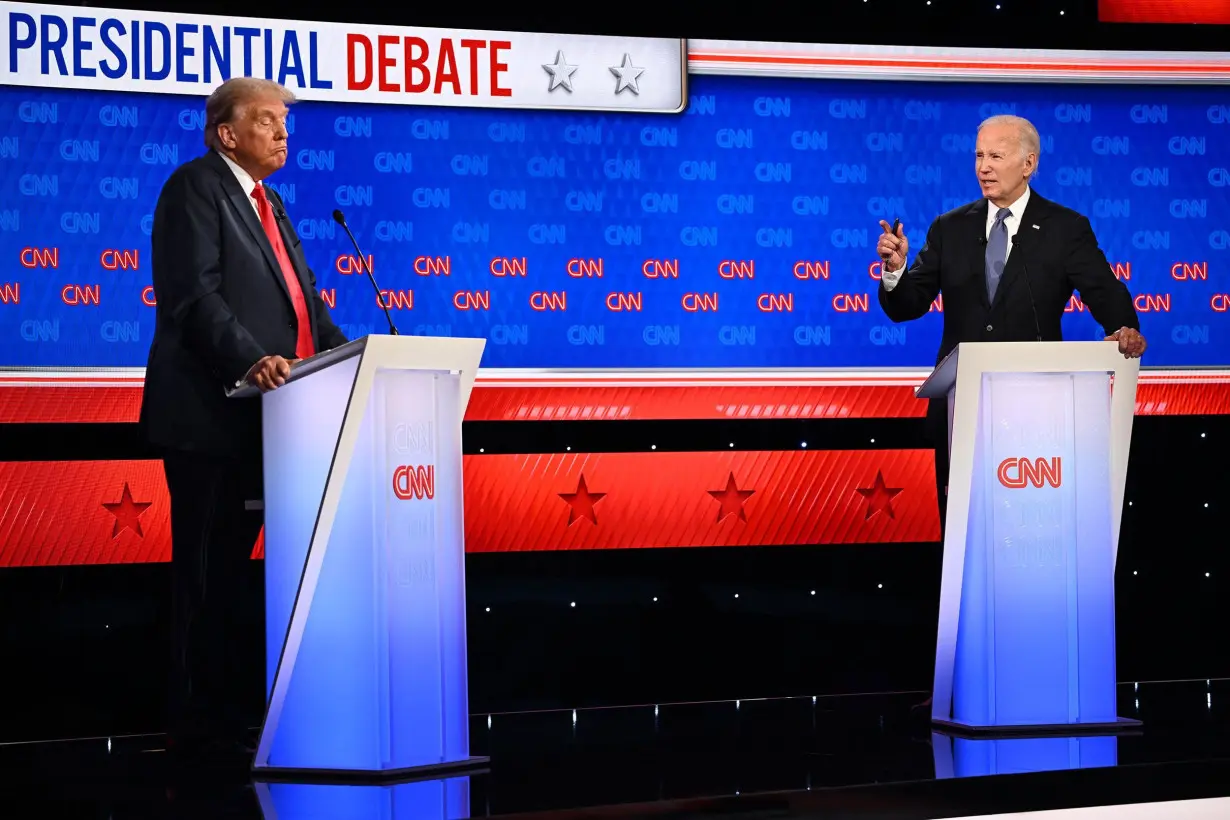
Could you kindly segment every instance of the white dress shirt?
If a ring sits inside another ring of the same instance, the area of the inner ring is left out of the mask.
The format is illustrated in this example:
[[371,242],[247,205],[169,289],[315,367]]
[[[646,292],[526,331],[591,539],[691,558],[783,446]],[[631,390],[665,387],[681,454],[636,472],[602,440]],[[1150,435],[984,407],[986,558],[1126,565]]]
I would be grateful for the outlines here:
[[[1007,252],[1005,256],[1005,263],[1010,256],[1012,251],[1012,240],[1020,226],[1022,217],[1030,197],[1030,189],[1028,185],[1021,197],[1009,206],[1011,213],[1004,221],[1008,237]],[[896,286],[908,265],[908,258],[904,267],[896,271],[882,273],[882,281],[886,291],[890,291]],[[988,202],[988,206],[986,226],[986,235],[988,239],[993,228],[998,210],[992,203]]]
[[240,184],[253,208],[257,215],[259,222],[260,218],[259,208],[252,195],[258,183],[251,175],[231,159],[221,152],[216,152],[222,157],[233,173]]

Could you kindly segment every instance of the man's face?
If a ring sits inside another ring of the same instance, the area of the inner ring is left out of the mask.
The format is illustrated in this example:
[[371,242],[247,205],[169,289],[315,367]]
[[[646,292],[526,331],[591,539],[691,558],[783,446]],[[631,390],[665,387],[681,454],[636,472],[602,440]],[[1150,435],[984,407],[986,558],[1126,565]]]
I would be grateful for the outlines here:
[[284,166],[287,158],[287,133],[285,122],[288,110],[284,102],[275,95],[253,98],[238,106],[232,121],[219,126],[219,135],[223,144],[231,153],[235,161],[258,181],[266,178]]
[[1023,152],[1018,130],[1010,125],[992,125],[983,128],[978,135],[976,143],[976,171],[983,196],[1002,207],[1009,205],[1023,194],[1037,161],[1036,155]]

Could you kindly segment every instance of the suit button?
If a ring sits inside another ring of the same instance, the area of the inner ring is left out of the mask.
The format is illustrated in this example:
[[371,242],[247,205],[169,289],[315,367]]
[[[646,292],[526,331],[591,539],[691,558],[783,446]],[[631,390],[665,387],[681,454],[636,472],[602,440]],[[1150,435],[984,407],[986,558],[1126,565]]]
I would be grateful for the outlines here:
[[993,330],[993,326],[989,324],[985,327],[987,332],[992,332]]
[[293,329],[295,329],[295,324],[292,320],[287,323],[288,328]]

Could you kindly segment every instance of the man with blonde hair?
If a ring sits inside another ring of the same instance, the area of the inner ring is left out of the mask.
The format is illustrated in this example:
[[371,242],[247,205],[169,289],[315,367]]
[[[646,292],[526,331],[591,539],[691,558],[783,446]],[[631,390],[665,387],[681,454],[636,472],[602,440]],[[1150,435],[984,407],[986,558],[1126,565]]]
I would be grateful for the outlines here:
[[179,167],[164,184],[154,212],[152,250],[156,324],[149,355],[140,420],[145,436],[162,454],[171,500],[174,652],[172,660],[171,737],[181,747],[246,748],[245,729],[259,718],[260,663],[237,663],[235,634],[252,632],[260,622],[259,588],[253,589],[250,555],[263,518],[249,502],[262,498],[260,401],[227,398],[227,390],[249,383],[268,391],[284,384],[293,362],[347,341],[330,318],[280,197],[264,180],[284,166],[288,154],[286,118],[293,94],[277,83],[255,78],[232,78],[218,87],[206,101],[205,154]]

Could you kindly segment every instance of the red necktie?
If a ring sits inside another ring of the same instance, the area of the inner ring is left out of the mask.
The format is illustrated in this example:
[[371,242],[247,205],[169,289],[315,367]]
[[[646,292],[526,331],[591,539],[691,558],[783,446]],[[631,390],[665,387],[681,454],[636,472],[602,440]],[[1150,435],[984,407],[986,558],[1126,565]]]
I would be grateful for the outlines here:
[[299,280],[290,259],[277,226],[271,204],[261,183],[257,183],[252,193],[252,198],[256,201],[262,225],[278,261],[291,298],[296,317],[298,334],[295,354],[296,358],[303,359],[313,355],[315,351],[311,335],[311,327],[305,299]]

